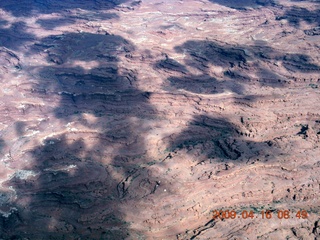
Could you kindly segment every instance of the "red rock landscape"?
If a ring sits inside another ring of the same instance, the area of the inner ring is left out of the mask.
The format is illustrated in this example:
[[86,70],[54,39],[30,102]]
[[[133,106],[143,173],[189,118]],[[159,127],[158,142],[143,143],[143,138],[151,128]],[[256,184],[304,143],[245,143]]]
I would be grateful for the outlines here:
[[66,0],[13,0],[0,2],[0,78],[1,82],[0,123],[1,188],[0,193],[0,239],[237,239],[320,239],[320,93],[320,2],[316,0],[141,0],[78,1]]

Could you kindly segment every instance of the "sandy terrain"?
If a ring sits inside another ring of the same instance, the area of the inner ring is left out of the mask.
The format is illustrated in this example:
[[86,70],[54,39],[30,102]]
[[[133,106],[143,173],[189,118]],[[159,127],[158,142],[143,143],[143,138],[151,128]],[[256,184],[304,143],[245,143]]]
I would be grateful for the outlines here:
[[[84,1],[58,0],[12,0],[0,2],[0,197],[0,239],[234,239],[320,239],[320,2],[316,0],[299,1],[295,0],[141,0]],[[216,210],[222,211],[220,217],[212,218]],[[288,219],[281,215],[286,209],[289,213]],[[237,214],[233,220],[230,216],[228,210]],[[262,214],[270,210],[269,220]]]

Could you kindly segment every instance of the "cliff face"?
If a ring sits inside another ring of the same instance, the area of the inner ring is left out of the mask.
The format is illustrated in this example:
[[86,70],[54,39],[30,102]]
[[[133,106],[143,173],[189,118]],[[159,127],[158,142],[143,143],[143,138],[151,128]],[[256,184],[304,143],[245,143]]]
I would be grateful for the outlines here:
[[[7,239],[257,239],[319,239],[320,114],[319,1],[224,1],[220,0],[142,1],[11,1],[0,2],[0,158],[0,214],[0,238]],[[235,219],[228,215],[212,218],[216,210],[236,212]],[[288,218],[282,215],[286,209],[289,213]],[[269,209],[271,214],[269,219],[265,214]]]

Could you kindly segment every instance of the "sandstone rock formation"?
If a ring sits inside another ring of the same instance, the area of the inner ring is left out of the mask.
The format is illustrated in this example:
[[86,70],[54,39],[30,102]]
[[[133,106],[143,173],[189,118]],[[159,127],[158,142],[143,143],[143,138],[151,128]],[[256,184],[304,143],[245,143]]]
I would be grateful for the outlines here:
[[[0,239],[320,239],[319,211],[320,207],[320,98],[319,1],[260,0],[254,1],[192,0],[92,1],[13,0],[0,2],[0,74],[1,78],[0,127],[1,180],[0,199]],[[212,218],[215,210],[237,212],[237,218],[224,217]],[[272,218],[262,220],[262,212],[270,211]],[[254,217],[242,218],[243,211],[252,211]],[[280,211],[290,211],[290,218],[281,218]],[[307,212],[307,218],[298,215],[303,211]]]

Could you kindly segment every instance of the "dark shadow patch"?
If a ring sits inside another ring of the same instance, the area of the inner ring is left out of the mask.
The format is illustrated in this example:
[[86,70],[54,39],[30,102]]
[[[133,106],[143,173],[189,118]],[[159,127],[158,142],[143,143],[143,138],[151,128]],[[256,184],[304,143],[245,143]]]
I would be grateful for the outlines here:
[[316,64],[312,62],[312,60],[308,55],[302,54],[289,54],[285,56],[284,55],[283,60],[284,66],[289,70],[301,72],[318,72],[320,71],[320,67]]
[[1,27],[8,24],[8,21],[3,19],[0,19],[0,27]]
[[37,20],[37,23],[41,25],[42,28],[49,30],[53,30],[58,27],[70,25],[76,23],[77,20],[86,20],[90,21],[93,18],[99,20],[101,20],[116,19],[120,17],[116,14],[112,13],[102,13],[98,12],[100,13],[86,14],[84,13],[79,15],[73,16],[74,15],[67,16],[61,17],[63,18],[42,19]]
[[32,0],[14,0],[10,1],[0,1],[0,7],[4,10],[10,12],[15,16],[19,17],[20,16],[26,16],[28,17],[33,15],[40,14],[62,13],[69,10],[76,9],[80,9],[94,11],[108,10],[112,9],[116,7],[120,4],[126,3],[128,0],[110,0],[106,1],[102,0],[90,1],[85,1],[63,0],[46,0],[42,1]]
[[[130,222],[136,219],[123,220],[127,213],[137,210],[136,204],[147,197],[158,197],[162,184],[169,191],[171,186],[166,186],[162,176],[151,174],[150,169],[154,163],[147,164],[145,136],[149,128],[143,126],[146,121],[152,121],[156,114],[148,99],[150,93],[143,92],[135,87],[136,75],[135,70],[122,68],[119,63],[126,54],[135,51],[135,46],[127,40],[119,36],[101,34],[79,33],[69,33],[40,39],[29,52],[29,56],[45,52],[48,65],[35,67],[30,70],[37,78],[30,95],[43,99],[53,116],[65,124],[73,122],[82,126],[86,132],[69,132],[46,138],[37,146],[25,152],[31,162],[22,170],[32,175],[17,174],[3,185],[13,189],[18,197],[8,206],[15,210],[8,217],[0,216],[0,237],[5,239],[18,238],[45,239],[114,239],[139,238],[140,233],[130,229]],[[123,209],[129,201],[133,204],[127,212]],[[89,115],[96,120],[90,121],[85,118]],[[55,102],[59,106],[51,107],[50,102]],[[18,127],[17,131],[22,134],[23,130]]]
[[20,61],[20,58],[12,51],[4,47],[0,47],[0,73],[6,73],[10,71],[14,71],[19,70],[22,68]]
[[181,64],[175,60],[170,58],[166,55],[164,60],[160,60],[156,65],[157,68],[166,69],[169,71],[173,71],[185,74],[187,73],[187,71],[184,65]]
[[313,36],[320,35],[320,27],[316,27],[311,29],[305,30],[304,29],[305,34],[311,36]]
[[246,63],[246,58],[243,50],[238,49],[227,46],[222,46],[218,43],[207,41],[186,41],[183,45],[175,47],[176,52],[183,53],[187,52],[190,57],[186,61],[186,65],[197,68],[201,69],[205,69],[208,64],[212,63],[218,66],[224,67],[225,68],[237,66],[240,66]]
[[[247,159],[263,158],[267,155],[276,155],[280,153],[280,150],[270,146],[267,142],[259,142],[248,140],[236,126],[227,120],[204,115],[198,115],[190,122],[187,129],[173,137],[171,144],[170,150],[174,152],[179,150],[186,149],[189,154],[200,153],[208,158],[209,158],[219,162],[232,161],[240,161],[240,163],[246,163]],[[254,137],[248,135],[246,137]]]
[[[111,199],[117,198],[116,185],[105,166],[93,160],[78,157],[77,152],[87,150],[82,140],[77,140],[70,144],[64,135],[57,138],[48,139],[44,142],[44,146],[40,146],[30,151],[36,160],[35,164],[24,170],[35,172],[34,176],[25,177],[17,174],[9,181],[4,185],[12,187],[16,190],[17,198],[16,203],[16,211],[7,218],[1,216],[1,229],[6,231],[1,231],[1,236],[7,239],[15,236],[19,238],[46,239],[82,238],[101,239],[102,236],[106,237],[106,231],[109,239],[123,239],[129,235],[127,228],[128,224],[119,218],[119,212]],[[94,215],[88,214],[88,208],[91,213],[97,213]]]
[[201,94],[215,94],[222,93],[227,91],[231,91],[238,94],[242,94],[243,89],[241,85],[235,82],[219,81],[216,79],[206,75],[194,76],[190,75],[183,78],[173,77],[171,77],[167,80],[169,81],[171,86],[177,89],[182,89],[186,90],[190,92]]
[[225,6],[231,8],[240,10],[244,10],[248,8],[255,8],[263,6],[268,6],[273,5],[275,4],[273,0],[244,0],[240,1],[234,0],[210,0],[210,2]]
[[60,18],[58,19],[52,18],[54,19],[41,19],[37,20],[37,23],[41,25],[41,27],[48,30],[52,30],[56,28],[56,27],[63,26],[75,23],[76,21],[73,19]]
[[0,153],[3,154],[2,151],[5,147],[6,145],[5,141],[1,138],[0,139]]
[[[252,82],[261,86],[280,87],[285,87],[289,77],[275,71],[278,62],[282,62],[289,72],[315,72],[320,70],[319,66],[308,55],[296,54],[287,54],[279,52],[270,47],[265,44],[261,46],[261,44],[249,46],[245,46],[239,45],[235,46],[212,41],[194,41],[190,40],[179,46],[175,47],[176,52],[186,55],[183,63],[178,63],[166,55],[164,60],[159,61],[155,64],[155,68],[160,70],[168,75],[168,84],[164,87],[171,89],[182,89],[196,93],[214,94],[228,92],[244,95],[245,85],[252,85]],[[194,71],[198,72],[195,75]]]
[[28,29],[25,23],[20,21],[21,22],[16,22],[12,24],[9,28],[1,28],[0,26],[0,46],[2,46],[12,50],[17,50],[23,48],[25,43],[30,42],[35,40],[35,36],[32,34],[28,32]]
[[18,136],[23,136],[25,133],[25,129],[26,125],[25,123],[21,121],[17,121],[16,123],[15,121],[15,129]]
[[281,20],[286,19],[290,25],[296,27],[296,28],[300,28],[301,22],[303,21],[309,24],[315,24],[320,25],[320,9],[312,10],[312,11],[305,8],[299,7],[294,6],[285,11],[285,13],[281,16],[276,17],[276,20]]
[[308,136],[309,125],[307,124],[301,124],[301,128],[300,132],[297,133],[297,135],[300,135],[304,138],[302,139],[306,139]]

